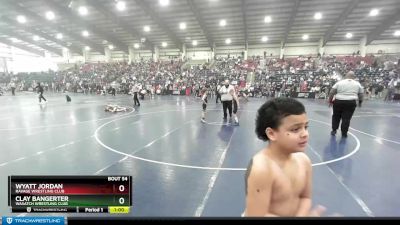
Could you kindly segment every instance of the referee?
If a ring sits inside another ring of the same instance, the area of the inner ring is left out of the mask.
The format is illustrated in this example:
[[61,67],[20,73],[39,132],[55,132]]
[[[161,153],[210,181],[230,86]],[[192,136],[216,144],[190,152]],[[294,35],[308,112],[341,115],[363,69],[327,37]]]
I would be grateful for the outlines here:
[[[357,99],[358,101],[358,105],[360,108],[363,100],[363,89],[360,83],[354,80],[356,75],[351,71],[346,74],[345,79],[339,81],[332,87],[329,98],[329,107],[333,104],[332,127],[331,135],[336,135],[336,131],[339,126],[340,120],[342,120],[341,127],[342,137],[345,138],[347,137],[347,133],[350,125],[350,121],[357,105]],[[335,99],[333,101],[334,95]]]
[[223,120],[226,121],[227,119],[227,110],[229,111],[230,121],[231,123],[232,115],[232,103],[233,97],[230,93],[233,88],[233,92],[234,90],[233,86],[229,85],[229,80],[225,80],[224,85],[225,86],[220,87],[218,91],[220,93],[221,97],[221,101],[223,105]]
[[138,84],[134,84],[132,90],[132,91],[134,95],[134,106],[138,105],[139,107],[140,105],[140,103],[138,97],[139,88]]

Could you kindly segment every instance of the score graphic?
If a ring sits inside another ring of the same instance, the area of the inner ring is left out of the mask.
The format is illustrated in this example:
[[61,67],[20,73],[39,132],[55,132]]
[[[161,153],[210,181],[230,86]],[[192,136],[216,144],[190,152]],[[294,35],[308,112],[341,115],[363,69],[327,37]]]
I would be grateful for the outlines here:
[[53,213],[113,213],[128,213],[132,202],[132,184],[131,176],[48,176],[44,177],[38,176],[9,176],[8,180],[9,190],[9,199],[8,204],[11,208],[12,212]]

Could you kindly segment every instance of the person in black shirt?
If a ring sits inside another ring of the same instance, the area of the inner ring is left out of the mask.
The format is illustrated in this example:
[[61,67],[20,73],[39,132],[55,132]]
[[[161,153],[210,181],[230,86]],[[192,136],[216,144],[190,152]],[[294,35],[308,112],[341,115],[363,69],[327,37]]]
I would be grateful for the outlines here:
[[205,122],[206,110],[208,102],[208,92],[206,88],[205,87],[202,91],[201,100],[202,98],[202,107],[203,111],[202,109],[201,122],[205,123],[203,122]]
[[42,99],[46,102],[44,103],[47,103],[47,100],[44,98],[43,93],[44,92],[43,85],[42,87],[39,81],[37,88],[36,86],[36,88],[39,94],[39,104],[41,103],[41,99]]

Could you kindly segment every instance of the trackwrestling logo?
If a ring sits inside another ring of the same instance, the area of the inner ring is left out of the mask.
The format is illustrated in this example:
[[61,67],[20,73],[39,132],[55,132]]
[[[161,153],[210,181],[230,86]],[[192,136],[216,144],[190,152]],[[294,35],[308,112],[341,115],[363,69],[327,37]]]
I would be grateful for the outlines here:
[[60,225],[64,225],[64,217],[2,217],[2,225],[19,225],[21,224],[26,225],[43,224]]

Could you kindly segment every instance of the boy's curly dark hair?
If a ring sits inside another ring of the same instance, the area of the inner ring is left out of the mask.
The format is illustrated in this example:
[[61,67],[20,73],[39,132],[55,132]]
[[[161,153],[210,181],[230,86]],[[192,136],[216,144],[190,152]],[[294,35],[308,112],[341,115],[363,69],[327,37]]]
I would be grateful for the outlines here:
[[280,98],[275,98],[266,102],[258,109],[256,119],[256,127],[255,131],[259,139],[266,141],[270,140],[266,134],[265,130],[269,127],[273,129],[277,129],[280,124],[282,119],[288,116],[293,115],[300,115],[305,113],[305,109],[304,105],[295,99],[283,97],[278,97]]

